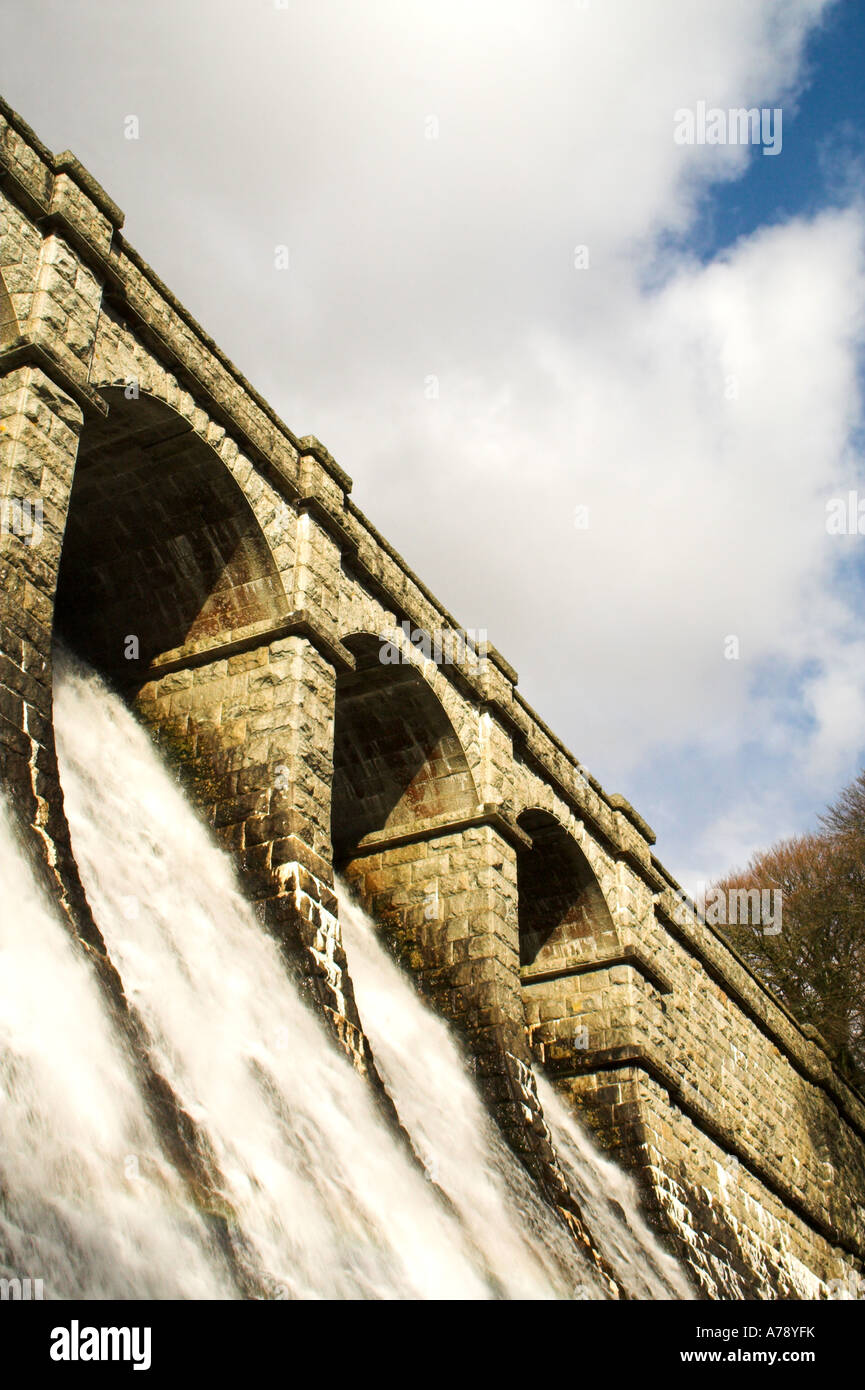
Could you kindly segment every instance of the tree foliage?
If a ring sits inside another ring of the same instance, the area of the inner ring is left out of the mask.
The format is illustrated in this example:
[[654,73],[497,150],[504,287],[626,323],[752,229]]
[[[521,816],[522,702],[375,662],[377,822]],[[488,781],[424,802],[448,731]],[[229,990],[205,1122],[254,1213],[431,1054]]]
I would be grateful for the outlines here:
[[860,1087],[865,1087],[865,770],[821,816],[821,830],[784,841],[754,856],[744,871],[731,873],[714,886],[726,892],[737,888],[776,889],[782,893],[782,924],[778,935],[764,934],[759,926],[728,926],[724,932],[737,951],[802,1022],[813,1026],[821,1036],[838,1068]]

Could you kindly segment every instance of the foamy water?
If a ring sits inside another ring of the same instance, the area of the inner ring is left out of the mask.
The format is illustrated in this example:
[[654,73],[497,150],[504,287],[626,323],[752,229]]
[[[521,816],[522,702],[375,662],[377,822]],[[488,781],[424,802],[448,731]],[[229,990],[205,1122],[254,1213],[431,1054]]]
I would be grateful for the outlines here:
[[203,1222],[189,1207],[181,1182],[161,1152],[115,1027],[104,1009],[93,971],[38,890],[12,833],[6,813],[0,807],[0,883],[4,902],[0,920],[0,1270],[4,1276],[42,1279],[45,1297],[216,1297],[228,1291]]
[[[95,918],[147,1037],[152,1061],[192,1118],[221,1178],[220,1202],[251,1284],[265,1296],[297,1298],[599,1298],[605,1295],[592,1268],[537,1193],[488,1116],[455,1042],[384,953],[372,924],[343,896],[341,912],[361,1013],[381,1071],[428,1177],[381,1117],[368,1089],[299,997],[277,950],[239,889],[231,861],[216,845],[134,718],[91,672],[61,660],[55,685],[58,755],[75,855]],[[104,1006],[92,968],[35,886],[5,819],[0,819],[0,872],[6,904],[0,932],[0,1258],[5,1274],[44,1278],[46,1297],[239,1297],[206,1220],[159,1146],[117,1027]],[[597,1243],[635,1297],[671,1297],[688,1293],[672,1261],[658,1250],[640,1219],[628,1180],[594,1152],[577,1124],[544,1092],[552,1128]]]
[[[520,1283],[526,1297],[551,1288],[565,1296],[573,1296],[582,1279],[572,1244],[493,1124],[471,1079],[463,1053],[446,1024],[421,1002],[412,984],[388,955],[372,922],[341,885],[340,920],[358,1006],[381,1073],[424,1162],[460,1213],[461,1220],[485,1251],[493,1269]],[[602,1156],[547,1083],[537,1077],[540,1097],[555,1149],[595,1241],[630,1297],[655,1298],[691,1298],[686,1279],[644,1222],[633,1180]]]

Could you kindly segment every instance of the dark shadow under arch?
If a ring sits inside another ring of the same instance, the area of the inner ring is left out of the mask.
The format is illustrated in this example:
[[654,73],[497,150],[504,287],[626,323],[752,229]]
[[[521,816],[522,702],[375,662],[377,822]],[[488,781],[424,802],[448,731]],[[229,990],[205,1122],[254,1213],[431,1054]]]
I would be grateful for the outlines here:
[[[111,405],[107,419],[89,422],[83,431],[70,502],[60,567],[56,611],[56,631],[66,642],[100,670],[112,675],[142,672],[161,656],[228,639],[255,624],[277,621],[288,605],[271,552],[247,499],[218,455],[175,410],[150,395],[127,401],[123,388],[109,388],[102,393]],[[139,660],[127,660],[125,644],[130,634],[138,638]]]
[[586,856],[561,824],[548,812],[537,809],[524,811],[518,818],[518,825],[531,836],[531,848],[520,851],[517,861],[519,908],[520,964],[533,970],[554,969],[572,956],[575,944],[614,930],[614,924],[604,896]]
[[334,777],[332,803],[332,837],[336,864],[344,863],[364,837],[382,831],[399,832],[436,817],[458,818],[474,813],[477,803],[475,786],[463,748],[441,704],[422,676],[409,664],[381,664],[379,639],[369,634],[354,634],[342,640],[356,659],[356,670],[340,676],[337,682],[334,747]]

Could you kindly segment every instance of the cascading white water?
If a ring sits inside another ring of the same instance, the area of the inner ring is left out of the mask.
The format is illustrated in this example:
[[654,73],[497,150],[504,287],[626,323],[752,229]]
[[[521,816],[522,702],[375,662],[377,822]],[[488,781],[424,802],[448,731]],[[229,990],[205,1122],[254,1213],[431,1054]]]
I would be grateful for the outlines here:
[[[526,1296],[543,1288],[573,1291],[574,1247],[501,1138],[467,1072],[464,1056],[446,1024],[422,1004],[409,980],[387,954],[372,922],[340,885],[340,921],[359,1010],[385,1084],[426,1165],[458,1210],[461,1220],[484,1251],[490,1267],[522,1285]],[[538,1077],[539,1094],[556,1153],[597,1244],[630,1297],[650,1299],[689,1298],[692,1292],[674,1259],[664,1251],[641,1217],[634,1181],[598,1152],[576,1120],[569,1116],[550,1085]]]
[[446,1025],[423,1004],[413,987],[383,949],[371,921],[351,899],[344,885],[339,885],[340,913],[343,938],[360,1013],[380,1072],[427,1171],[448,1197],[494,1276],[516,1297],[601,1296],[599,1291],[590,1294],[579,1254],[563,1225],[539,1197],[524,1169],[509,1151],[485,1109],[458,1048]]
[[58,755],[75,855],[92,908],[129,998],[145,1024],[154,1063],[206,1136],[225,1181],[224,1196],[236,1215],[245,1243],[267,1283],[287,1297],[484,1297],[489,1284],[468,1254],[459,1228],[381,1120],[366,1087],[303,1004],[285,971],[279,951],[240,892],[228,857],[216,847],[134,718],[92,673],[62,665],[54,696]]
[[0,919],[0,1273],[4,1278],[41,1280],[44,1298],[168,1297],[217,1297],[229,1292],[201,1219],[188,1208],[180,1179],[163,1157],[134,1080],[131,1065],[104,1005],[92,970],[37,887],[0,806],[0,880],[4,904]]
[[[152,1060],[196,1123],[218,1167],[238,1249],[259,1288],[274,1297],[349,1298],[604,1297],[598,1277],[535,1191],[489,1121],[449,1034],[390,962],[362,914],[344,902],[350,957],[364,1021],[406,1128],[438,1187],[428,1182],[381,1116],[366,1086],[300,999],[272,942],[239,890],[229,858],[214,844],[134,718],[91,672],[61,660],[54,690],[58,753],[75,855],[90,902],[125,990],[147,1033]],[[5,831],[0,841],[4,886],[18,910],[4,915],[0,1008],[5,1060],[0,1071],[0,1250],[11,1272],[46,1276],[46,1296],[236,1297],[208,1226],[158,1147],[120,1040],[86,962],[38,895]],[[563,1113],[557,1126],[580,1193],[590,1199],[594,1236],[637,1297],[680,1296],[674,1266],[654,1248],[619,1175],[606,1169]],[[624,1216],[604,1200],[604,1183],[611,1187]]]
[[599,1152],[586,1131],[566,1108],[548,1081],[539,1076],[537,1080],[538,1094],[556,1153],[570,1190],[577,1199],[588,1227],[594,1234],[619,1281],[632,1297],[646,1299],[692,1299],[694,1294],[682,1269],[651,1232],[641,1214],[636,1186],[632,1178]]

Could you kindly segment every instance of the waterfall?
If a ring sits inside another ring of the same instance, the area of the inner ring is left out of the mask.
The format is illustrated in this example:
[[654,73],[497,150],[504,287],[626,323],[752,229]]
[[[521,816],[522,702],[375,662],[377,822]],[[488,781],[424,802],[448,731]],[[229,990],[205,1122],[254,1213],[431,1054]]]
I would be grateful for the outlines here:
[[133,1070],[100,997],[94,973],[34,883],[4,811],[0,807],[0,879],[5,907],[0,915],[0,1276],[41,1280],[45,1298],[218,1297],[226,1291],[198,1213],[187,1208],[181,1183],[162,1155],[136,1086]]
[[[492,1267],[526,1298],[545,1289],[574,1297],[574,1247],[505,1144],[483,1105],[458,1044],[446,1024],[422,1003],[408,978],[387,954],[373,923],[340,885],[340,922],[359,1009],[382,1077],[428,1170],[446,1193]],[[674,1259],[664,1251],[642,1218],[634,1181],[600,1154],[578,1122],[569,1115],[549,1084],[537,1077],[539,1093],[555,1150],[598,1246],[631,1298],[691,1298],[689,1287]]]
[[[361,1013],[384,1077],[428,1177],[385,1123],[366,1085],[300,998],[274,943],[241,893],[230,859],[218,848],[134,717],[92,672],[61,659],[55,682],[55,720],[59,762],[75,857],[96,920],[145,1034],[153,1066],[170,1084],[219,1172],[231,1233],[264,1296],[291,1298],[603,1298],[593,1271],[497,1135],[452,1038],[383,951],[371,925],[344,896],[341,906]],[[101,999],[92,969],[37,890],[6,823],[0,820],[0,867],[7,904],[0,940],[0,1260],[4,1273],[45,1278],[45,1297],[238,1297],[195,1200],[164,1155],[141,1100],[123,1041]],[[545,1093],[559,1144],[600,1246],[638,1298],[687,1295],[682,1279],[641,1223],[628,1181],[594,1152],[579,1128]]]

